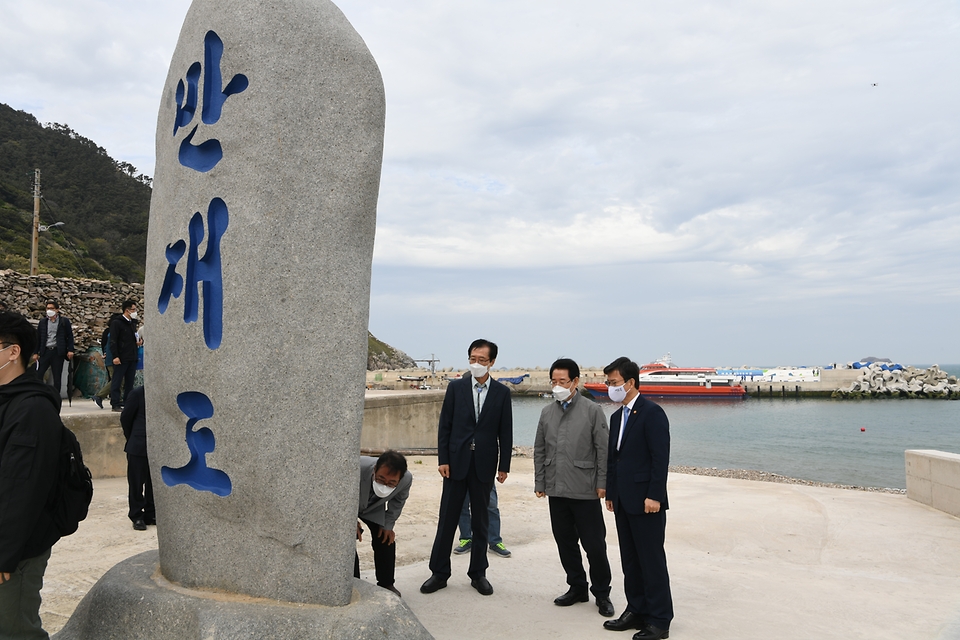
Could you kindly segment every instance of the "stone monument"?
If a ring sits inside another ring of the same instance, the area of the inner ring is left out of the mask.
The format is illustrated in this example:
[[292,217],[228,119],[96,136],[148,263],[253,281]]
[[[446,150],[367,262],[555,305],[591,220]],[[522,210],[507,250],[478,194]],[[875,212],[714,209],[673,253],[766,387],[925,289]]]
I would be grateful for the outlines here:
[[341,12],[329,0],[195,0],[186,17],[162,95],[157,128],[157,162],[150,216],[145,294],[150,326],[145,375],[149,453],[157,508],[159,553],[141,554],[114,567],[89,593],[58,638],[430,638],[401,599],[353,576],[371,263],[382,152],[385,107],[382,80],[370,52]]

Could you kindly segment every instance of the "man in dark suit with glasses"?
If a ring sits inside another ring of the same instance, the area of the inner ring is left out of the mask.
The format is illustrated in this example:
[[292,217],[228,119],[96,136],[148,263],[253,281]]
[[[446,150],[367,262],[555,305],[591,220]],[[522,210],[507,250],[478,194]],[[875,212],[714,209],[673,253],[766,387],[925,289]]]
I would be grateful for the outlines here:
[[639,366],[628,358],[620,357],[604,369],[609,399],[623,406],[611,416],[607,463],[606,490],[606,508],[615,513],[627,607],[618,619],[605,622],[604,628],[611,630],[639,629],[633,640],[658,640],[668,638],[670,625],[674,614],[664,547],[667,501],[667,480],[670,444],[669,425],[666,414],[660,406],[644,398],[639,392]]
[[494,589],[486,577],[488,537],[488,506],[494,478],[502,484],[507,478],[512,452],[512,409],[510,392],[506,386],[492,379],[489,372],[498,355],[497,344],[478,338],[468,348],[470,374],[449,384],[441,410],[438,429],[438,470],[443,480],[438,526],[429,564],[432,575],[421,587],[422,593],[432,593],[446,586],[451,573],[450,554],[464,500],[468,493],[470,497],[473,538],[468,575],[471,579],[471,586],[483,595],[491,595]]

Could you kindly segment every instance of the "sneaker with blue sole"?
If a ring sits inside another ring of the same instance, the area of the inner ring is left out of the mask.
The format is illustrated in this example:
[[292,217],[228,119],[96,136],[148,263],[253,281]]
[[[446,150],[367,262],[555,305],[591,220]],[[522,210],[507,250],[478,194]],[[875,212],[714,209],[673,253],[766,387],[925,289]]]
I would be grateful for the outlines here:
[[458,545],[453,549],[453,553],[459,555],[464,554],[470,551],[472,547],[472,539],[460,539]]
[[490,550],[494,553],[502,557],[506,558],[512,555],[502,542],[490,546]]

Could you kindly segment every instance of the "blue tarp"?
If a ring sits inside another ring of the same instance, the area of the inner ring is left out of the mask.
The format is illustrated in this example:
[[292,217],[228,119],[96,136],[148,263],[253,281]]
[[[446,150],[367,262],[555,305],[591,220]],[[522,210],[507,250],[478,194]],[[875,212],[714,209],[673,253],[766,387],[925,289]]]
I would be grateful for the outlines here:
[[510,383],[515,385],[522,383],[523,379],[529,377],[529,374],[525,374],[521,376],[509,378],[509,377],[500,378],[496,379],[500,382],[505,382]]

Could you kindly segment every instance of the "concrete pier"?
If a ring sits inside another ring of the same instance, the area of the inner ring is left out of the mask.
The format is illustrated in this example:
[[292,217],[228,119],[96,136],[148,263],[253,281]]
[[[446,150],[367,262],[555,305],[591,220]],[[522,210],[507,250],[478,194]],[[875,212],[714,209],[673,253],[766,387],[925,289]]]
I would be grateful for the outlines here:
[[366,391],[361,439],[361,450],[372,454],[388,449],[414,451],[435,452],[437,447],[437,428],[444,392],[438,390],[410,391]]
[[[671,502],[666,533],[666,547],[676,612],[669,634],[676,639],[797,640],[812,638],[905,638],[960,640],[960,519],[900,495],[677,474],[668,479]],[[441,486],[436,457],[409,459],[416,479],[407,504],[397,524],[397,586],[407,604],[433,636],[439,639],[540,638],[629,639],[632,634],[606,631],[593,601],[560,609],[552,600],[567,589],[550,529],[547,500],[534,497],[532,460],[515,457],[507,483],[498,486],[504,541],[513,553],[512,558],[491,558],[487,575],[496,590],[490,598],[477,595],[465,575],[469,558],[455,555],[449,587],[427,596],[417,590],[430,573],[427,562],[435,529]],[[45,579],[41,614],[48,631],[58,630],[93,583],[119,560],[156,547],[155,527],[143,532],[133,531],[126,516],[126,481],[120,478],[97,480],[91,515],[78,532],[55,545]],[[619,614],[625,604],[614,515],[604,510],[609,558],[614,575],[612,599]],[[358,544],[363,580],[375,584],[371,546],[366,540]]]
[[[835,390],[848,388],[859,375],[859,370],[847,369],[822,370],[819,381],[763,382],[744,381],[743,386],[750,397],[830,397]],[[433,376],[426,370],[416,370],[367,372],[367,388],[378,389],[413,390],[422,385],[437,389],[444,389],[448,383],[447,376],[456,376],[458,372],[438,372]],[[515,396],[551,394],[552,388],[549,377],[549,371],[538,367],[533,369],[518,369],[507,371],[495,371],[490,375],[506,384]],[[581,385],[587,383],[603,383],[606,379],[601,369],[581,369]],[[400,379],[401,376],[410,378],[423,377],[422,382]],[[510,378],[522,378],[518,383],[508,382]]]

